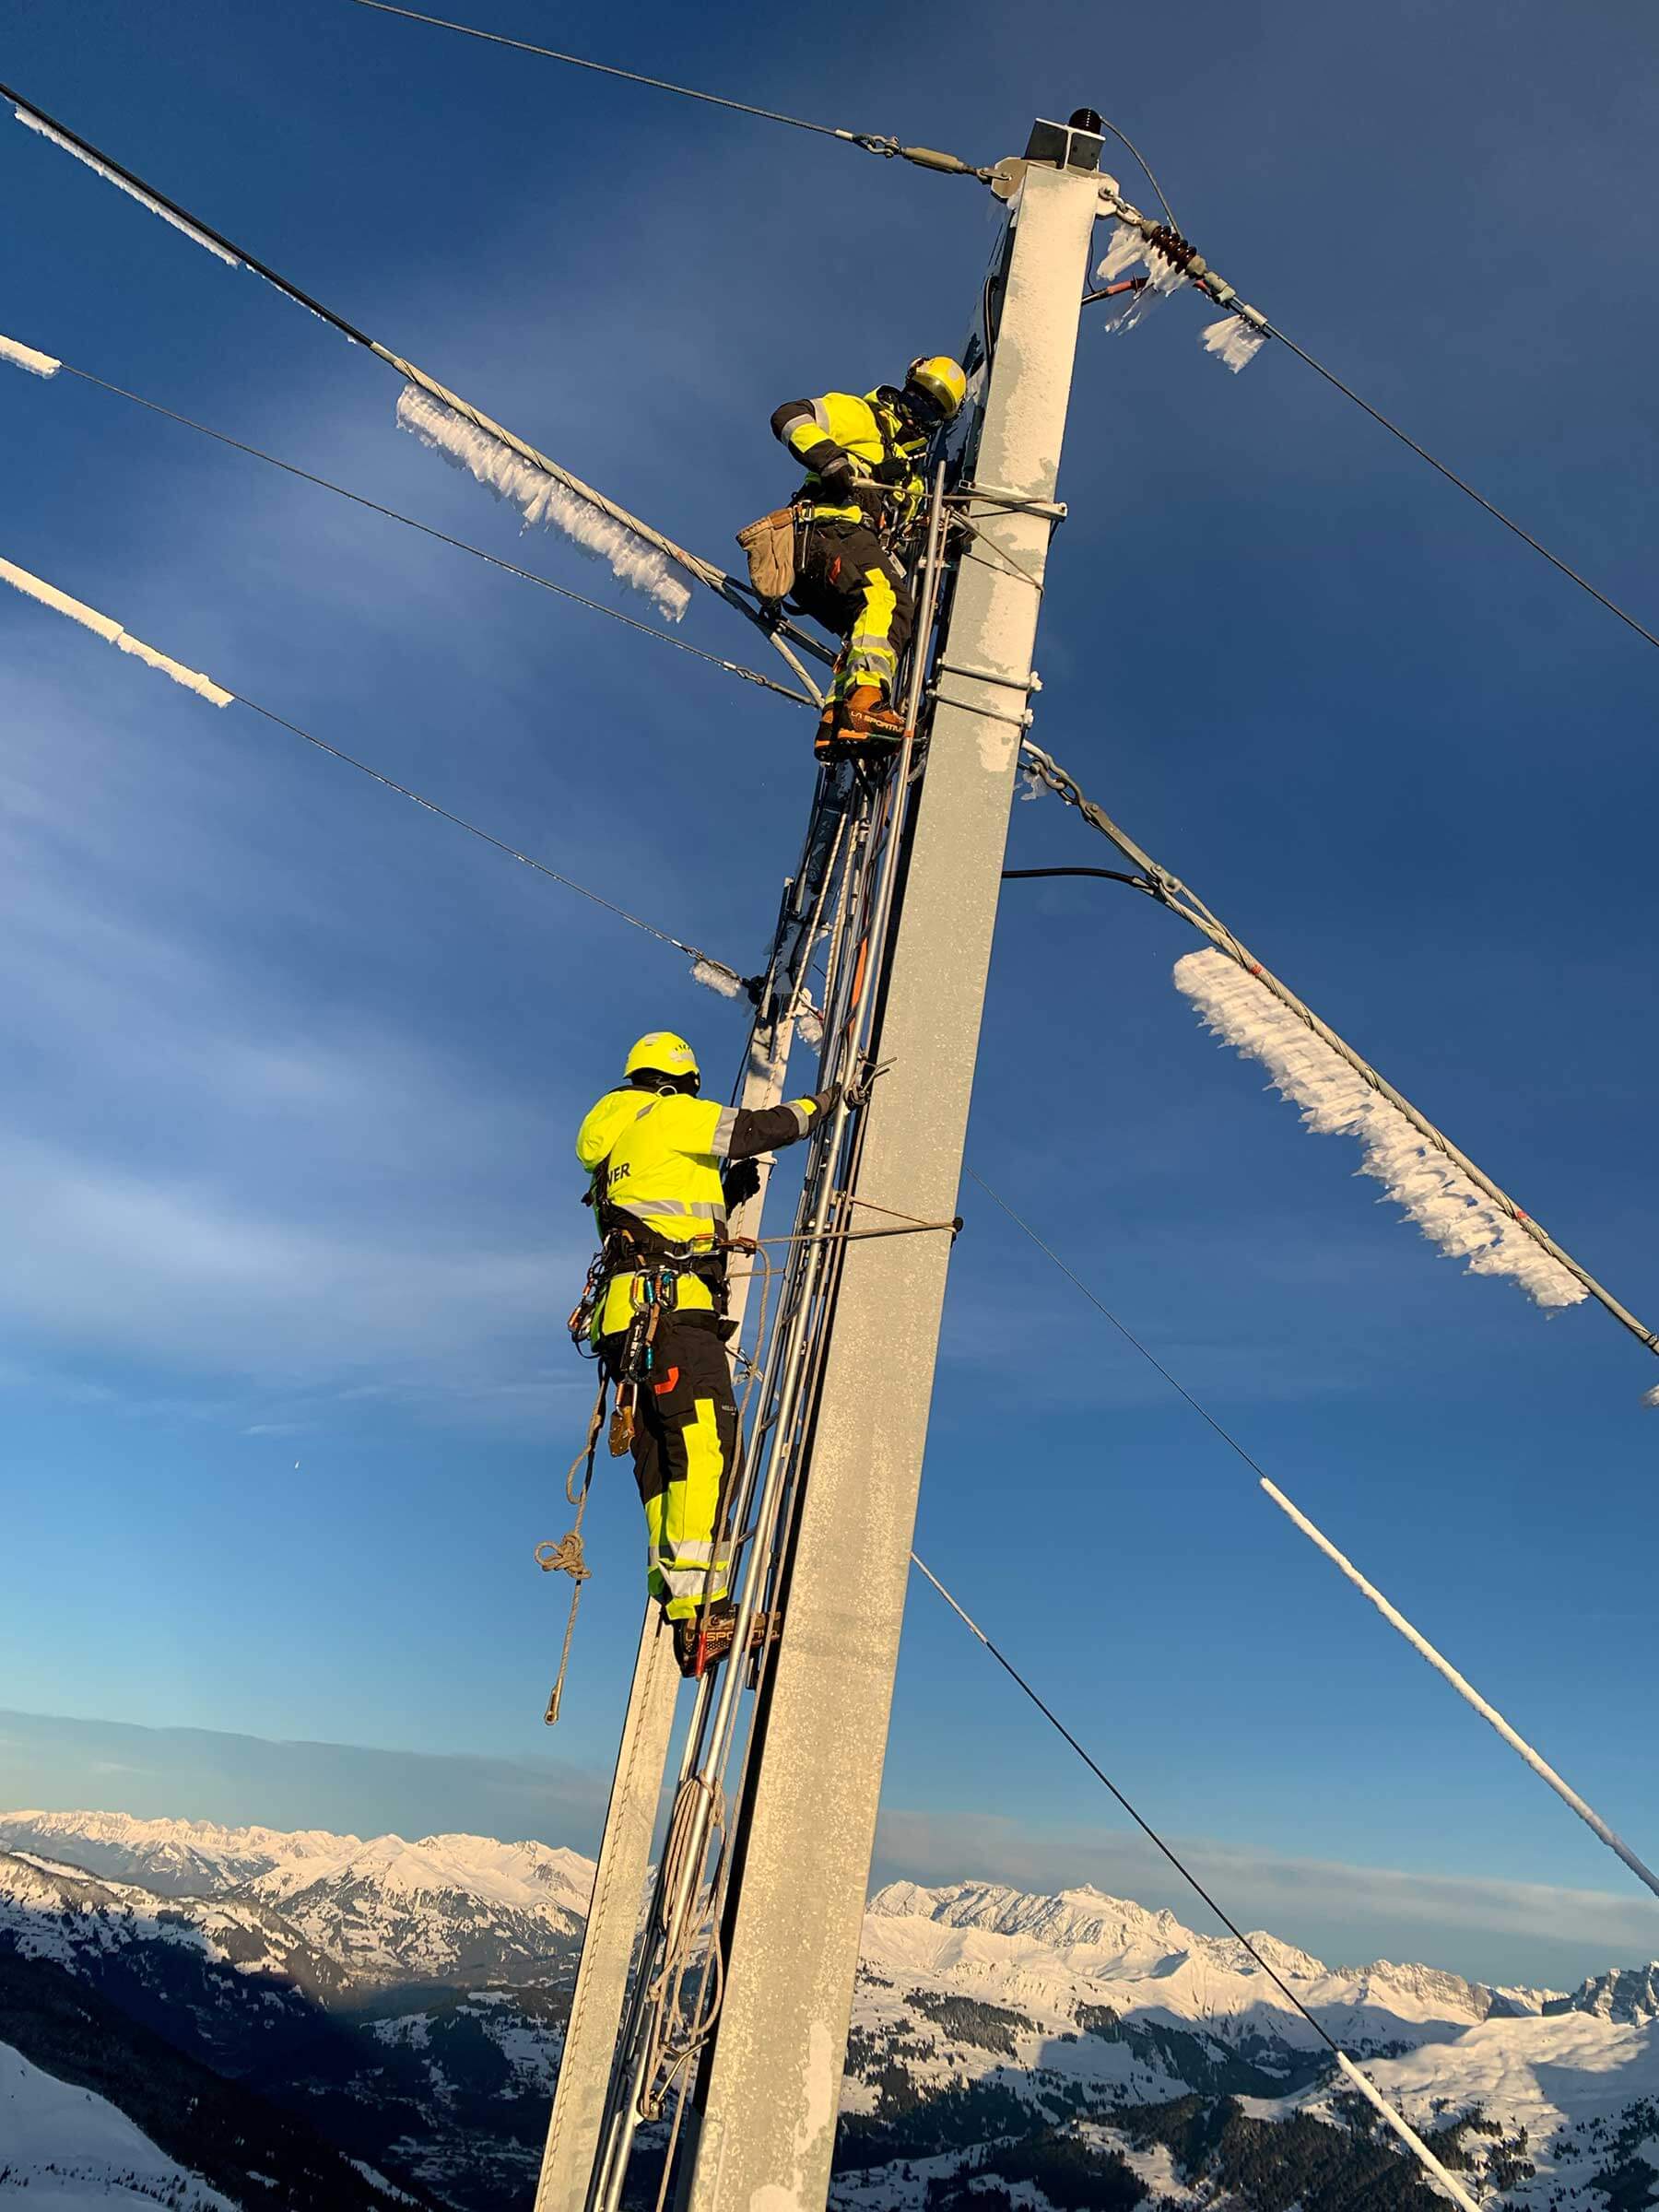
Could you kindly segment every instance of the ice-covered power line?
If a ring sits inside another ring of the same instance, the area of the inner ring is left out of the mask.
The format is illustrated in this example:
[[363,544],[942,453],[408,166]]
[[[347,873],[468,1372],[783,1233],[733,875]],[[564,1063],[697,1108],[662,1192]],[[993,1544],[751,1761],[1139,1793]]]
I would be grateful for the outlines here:
[[735,970],[524,852],[272,710],[175,661],[132,636],[118,622],[9,561],[0,559],[0,581],[112,643],[219,708],[236,703],[297,736],[314,748],[484,842],[534,872],[566,888],[641,932],[686,955],[693,963],[693,980],[735,997],[744,984]]
[[219,708],[230,705],[233,695],[199,672],[187,667],[140,641],[126,630],[123,625],[12,562],[0,558],[0,579],[21,594],[73,621]]
[[665,615],[677,621],[690,602],[690,588],[673,572],[663,551],[570,490],[564,483],[527,462],[501,440],[488,434],[416,384],[406,384],[396,407],[399,425],[500,499],[518,508],[525,522],[558,528],[584,550],[606,560],[618,578],[649,596]]
[[0,336],[0,359],[43,379],[50,379],[56,376],[63,365],[58,359],[5,336]]
[[913,1549],[910,1560],[952,1611],[1162,1855],[1253,1959],[1333,2054],[1339,2070],[1406,2146],[1436,2184],[1465,2212],[1479,2212],[1471,2198],[1400,2112],[1347,2054],[1319,2018],[1298,1995],[1251,1937],[1244,1933],[1190,1867],[1136,1808],[1026,1677]]
[[[1432,1219],[1451,1222],[1456,1205],[1464,1206],[1463,1230],[1477,1227],[1461,1183],[1445,1176],[1438,1161],[1446,1162],[1501,1218],[1501,1234],[1484,1248],[1513,1261],[1522,1247],[1509,1244],[1512,1227],[1557,1265],[1652,1352],[1659,1356],[1659,1336],[1642,1322],[1277,976],[1273,974],[1181,879],[1157,863],[1043,750],[1027,740],[1022,749],[1030,776],[1060,797],[1135,865],[1149,895],[1201,933],[1261,990],[1261,1000],[1244,1000],[1249,1018],[1240,1035],[1263,1036],[1274,1000],[1322,1046],[1323,1088],[1311,1083],[1305,1103],[1337,1098],[1344,1068],[1400,1117],[1424,1149],[1415,1171],[1398,1151],[1403,1140],[1395,1131],[1389,1140],[1399,1160],[1403,1186],[1420,1195]],[[1523,1275],[1518,1264],[1481,1266],[1477,1272]],[[1533,1274],[1533,1283],[1556,1285],[1558,1277]],[[1659,1406],[1658,1387],[1646,1394],[1648,1404]]]
[[1646,1886],[1659,1894],[1659,1878],[1487,1700],[1417,1630],[1274,1483],[1250,1451],[1171,1371],[1043,1238],[1006,1199],[971,1168],[968,1174],[994,1204],[1254,1475],[1262,1490],[1364,1594],[1413,1647],[1433,1666]]
[[387,347],[160,191],[9,86],[0,83],[0,98],[11,103],[18,119],[43,135],[214,252],[217,257],[250,269],[282,294],[391,367],[403,378],[523,463],[546,475],[568,495],[616,526],[618,535],[606,541],[613,567],[626,581],[643,555],[626,547],[629,537],[677,566],[760,628],[805,683],[806,674],[786,641],[827,663],[834,656],[824,645],[790,623],[763,616],[738,584],[717,565],[683,547],[479,410],[414,363]]
[[0,359],[47,378],[61,372],[124,399],[217,442],[460,551],[568,602],[576,605],[797,704],[813,706],[818,702],[742,664],[708,652],[677,636],[596,601],[464,540],[226,433],[80,367],[58,360],[0,335]]
[[1277,340],[1441,477],[1647,642],[1659,648],[1659,635],[1635,618],[1295,341],[1260,311],[1245,301],[1172,227],[1149,218],[1111,190],[1102,195],[1119,225],[1100,272],[1115,277],[1137,258],[1144,259],[1151,275],[1148,286],[1109,319],[1107,328],[1124,329],[1138,320],[1152,294],[1174,288],[1182,281],[1190,282],[1227,312],[1221,321],[1206,326],[1200,336],[1205,348],[1236,372],[1250,361],[1267,337]]
[[935,148],[907,145],[893,137],[825,124],[583,57],[481,28],[390,4],[390,0],[356,0],[356,4],[380,13],[464,35],[469,38],[833,139],[885,158],[897,158],[940,173],[966,175],[989,182],[994,171]]
[[1448,1256],[1464,1258],[1471,1274],[1509,1277],[1537,1304],[1551,1311],[1580,1303],[1589,1295],[1581,1281],[1528,1236],[1517,1221],[1488,1201],[1451,1158],[1429,1145],[1410,1121],[1251,974],[1218,950],[1190,952],[1174,965],[1174,980],[1217,1037],[1265,1067],[1277,1090],[1300,1108],[1304,1125],[1313,1133],[1351,1135],[1361,1146],[1361,1171],[1381,1183],[1387,1194]]
[[1379,1613],[1461,1696],[1650,1890],[1659,1897],[1659,1878],[1600,1816],[1365,1576],[1341,1550],[1270,1480],[1263,1476],[1260,1487],[1292,1524],[1367,1597]]

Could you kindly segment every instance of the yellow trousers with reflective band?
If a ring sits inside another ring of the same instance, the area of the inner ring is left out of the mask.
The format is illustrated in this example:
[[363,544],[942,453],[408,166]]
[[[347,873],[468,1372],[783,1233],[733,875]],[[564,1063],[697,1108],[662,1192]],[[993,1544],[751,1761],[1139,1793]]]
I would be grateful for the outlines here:
[[900,570],[876,533],[866,526],[841,521],[815,523],[806,533],[794,598],[803,609],[843,638],[844,648],[836,668],[831,696],[839,700],[859,686],[872,685],[891,698],[898,662],[910,637],[914,618],[913,597]]
[[[649,1588],[671,1619],[684,1618],[728,1594],[729,1560],[716,1558],[714,1539],[736,1449],[737,1417],[727,1355],[710,1317],[665,1311],[657,1325],[652,1374],[637,1391],[633,1460],[646,1522]],[[621,1349],[621,1338],[609,1335],[603,1346],[613,1365]]]

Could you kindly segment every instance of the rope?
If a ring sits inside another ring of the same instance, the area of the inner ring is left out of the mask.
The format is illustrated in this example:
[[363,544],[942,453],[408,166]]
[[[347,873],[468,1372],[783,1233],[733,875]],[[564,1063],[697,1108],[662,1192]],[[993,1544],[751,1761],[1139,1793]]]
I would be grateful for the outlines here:
[[885,158],[898,157],[942,172],[966,174],[988,182],[993,171],[930,148],[904,146],[893,138],[828,125],[547,47],[487,29],[390,4],[390,0],[354,0],[375,12],[453,31],[475,40],[527,53],[727,110],[835,139]]
[[1210,1910],[1332,2053],[1340,2069],[1407,2146],[1429,2174],[1465,2212],[1477,2212],[1477,2207],[1416,2132],[1354,2062],[1183,1861],[1133,1805],[1033,1687],[912,1549],[910,1556],[913,1565],[1168,1862]]
[[1181,880],[1154,862],[1047,754],[1028,740],[1023,750],[1035,775],[1135,864],[1147,879],[1150,895],[1194,927],[1270,993],[1312,1032],[1405,1118],[1424,1142],[1451,1161],[1511,1220],[1576,1278],[1598,1303],[1652,1352],[1659,1357],[1659,1337],[1454,1144],[1255,957]]
[[488,551],[217,429],[145,396],[65,361],[59,364],[62,371],[224,445],[479,559],[559,597],[604,616],[746,680],[805,706],[817,703],[762,674],[699,648],[679,638],[510,562]]
[[1439,1672],[1518,1755],[1650,1889],[1659,1896],[1659,1878],[1611,1828],[1493,1707],[1279,1489],[1246,1448],[1179,1381],[1000,1195],[971,1169],[967,1171],[986,1194],[1248,1467],[1256,1477],[1264,1492],[1375,1606],[1387,1621]]
[[559,1717],[571,1646],[583,1585],[593,1573],[586,1565],[581,1529],[593,1480],[597,1441],[602,1430],[608,1381],[602,1376],[592,1414],[585,1443],[567,1472],[565,1486],[567,1500],[576,1508],[574,1526],[559,1542],[544,1542],[536,1547],[535,1556],[543,1571],[568,1573],[573,1583],[558,1671],[544,1715],[545,1725],[555,1726]]

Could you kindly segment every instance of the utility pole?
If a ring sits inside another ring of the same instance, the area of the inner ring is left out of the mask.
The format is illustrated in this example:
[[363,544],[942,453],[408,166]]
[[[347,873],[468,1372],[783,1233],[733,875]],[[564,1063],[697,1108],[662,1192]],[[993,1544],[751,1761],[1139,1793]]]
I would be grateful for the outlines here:
[[[647,1600],[644,1613],[533,2212],[568,2212],[583,2205],[599,2147],[603,2118],[665,1771],[681,1679],[657,1604]],[[737,1104],[759,1112],[782,1100],[795,1024],[795,1002],[813,946],[818,900],[831,859],[834,803],[817,808],[796,876],[785,893],[765,999],[756,1013]],[[733,1235],[758,1235],[771,1161],[761,1159],[761,1191],[733,1217]],[[732,1285],[729,1316],[741,1324],[750,1280],[746,1273]],[[825,799],[844,804],[852,776],[840,769],[830,777]]]
[[[737,1830],[724,1994],[701,2074],[677,2200],[684,2212],[812,2212],[827,2194],[947,1271],[948,1239],[922,1233],[847,1246],[787,1587],[784,1630],[761,1706]],[[876,1085],[857,1184],[860,1201],[919,1221],[954,1214],[1014,783],[1077,339],[1100,190],[1099,118],[1080,113],[1074,127],[1036,124],[1024,165],[1004,166],[1012,194],[990,367],[965,513],[971,524],[940,647],[926,770],[890,959],[876,1057],[888,1067]]]

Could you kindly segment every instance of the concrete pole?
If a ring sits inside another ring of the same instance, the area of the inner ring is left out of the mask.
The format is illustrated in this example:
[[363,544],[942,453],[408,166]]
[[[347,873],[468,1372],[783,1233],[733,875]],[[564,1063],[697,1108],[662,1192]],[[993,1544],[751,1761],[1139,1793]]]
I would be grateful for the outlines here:
[[[809,2212],[826,2202],[950,1240],[929,1234],[850,1244],[834,1318],[779,1649],[746,1812],[724,1992],[679,2200],[691,2212]],[[1018,190],[1001,315],[985,399],[973,481],[1003,496],[975,502],[944,642],[927,770],[888,979],[877,1057],[892,1064],[875,1088],[857,1191],[864,1200],[929,1221],[954,1215],[1006,832],[1051,519],[1007,500],[1053,501],[1099,189],[1097,137],[1074,149],[1059,130],[1060,150],[1091,168],[1029,167]]]
[[[571,2212],[586,2203],[590,2178],[598,2150],[619,2021],[623,2015],[680,1686],[671,1643],[655,1602],[647,1600],[535,2205],[535,2212]],[[789,1009],[812,948],[812,924],[830,856],[829,834],[821,829],[816,841],[811,834],[787,905],[771,1006],[762,1007],[752,1030],[738,1104],[754,1111],[778,1104],[783,1094],[794,1026]],[[771,1164],[760,1161],[761,1190],[733,1217],[732,1233],[758,1235]],[[749,1292],[748,1270],[741,1270],[731,1284],[730,1316],[741,1324]]]

